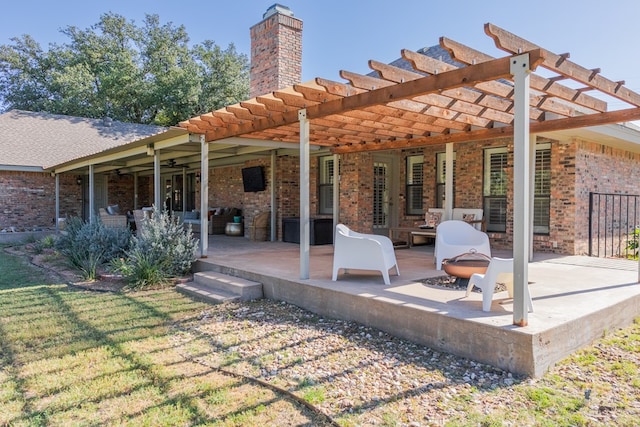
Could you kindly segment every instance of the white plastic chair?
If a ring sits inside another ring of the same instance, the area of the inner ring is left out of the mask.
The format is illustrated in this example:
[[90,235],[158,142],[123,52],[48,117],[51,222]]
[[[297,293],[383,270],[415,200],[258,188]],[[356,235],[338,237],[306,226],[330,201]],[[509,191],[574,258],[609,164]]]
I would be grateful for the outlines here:
[[471,225],[464,221],[456,220],[449,220],[439,224],[436,230],[436,240],[434,253],[436,266],[436,270],[441,270],[443,260],[457,256],[474,250],[491,258],[491,252],[489,239],[486,233],[477,230]]
[[[497,283],[501,283],[505,284],[510,298],[513,298],[513,258],[508,259],[493,257],[490,262],[485,274],[475,273],[470,277],[465,297],[469,296],[474,286],[480,288],[482,292],[482,309],[486,312],[490,311],[495,288]],[[527,286],[525,289],[529,312],[533,312],[533,306],[529,291]]]
[[392,242],[388,237],[384,236],[369,234],[364,234],[352,231],[345,224],[337,224],[334,243],[334,248],[333,271],[332,280],[336,282],[338,273],[341,268],[346,270],[350,268],[355,269],[381,271],[385,284],[390,286],[389,270],[395,266],[396,275],[400,275]]

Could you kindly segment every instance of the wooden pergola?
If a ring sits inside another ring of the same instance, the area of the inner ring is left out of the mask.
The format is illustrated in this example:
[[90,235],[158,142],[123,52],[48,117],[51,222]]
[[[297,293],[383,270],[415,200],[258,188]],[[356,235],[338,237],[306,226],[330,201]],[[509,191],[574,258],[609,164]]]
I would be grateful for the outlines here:
[[[306,109],[310,127],[309,139],[312,144],[330,147],[334,153],[397,149],[440,143],[461,142],[510,136],[514,130],[514,91],[513,78],[509,70],[510,57],[495,59],[488,55],[444,37],[439,40],[454,60],[468,66],[460,67],[408,50],[402,50],[402,57],[414,67],[411,71],[370,60],[369,65],[380,77],[341,71],[341,76],[350,82],[346,84],[320,78],[220,109],[191,119],[179,124],[191,132],[204,134],[207,142],[217,142],[232,137],[299,143],[298,110]],[[623,81],[614,82],[602,76],[599,69],[587,69],[570,61],[569,54],[555,54],[494,25],[486,23],[485,32],[495,40],[496,46],[512,55],[528,52],[532,55],[532,70],[539,66],[557,74],[553,77],[544,77],[531,73],[529,111],[530,131],[534,133],[631,121],[639,118],[640,95],[626,88]],[[589,93],[599,92],[628,104],[628,109],[608,111],[606,102]],[[569,86],[565,81],[574,81],[575,85]]]
[[[601,75],[599,69],[588,69],[569,60],[569,53],[555,54],[492,24],[485,24],[485,31],[508,56],[497,59],[447,38],[440,38],[440,44],[461,67],[406,49],[400,55],[412,66],[410,70],[370,60],[369,65],[378,76],[341,71],[341,76],[349,83],[341,83],[319,78],[195,117],[179,125],[193,133],[202,134],[207,144],[228,143],[241,139],[250,145],[250,140],[300,144],[301,172],[301,278],[308,278],[308,160],[310,144],[327,147],[336,155],[354,152],[403,149],[444,143],[447,147],[447,161],[451,163],[452,143],[507,137],[514,137],[514,183],[516,198],[514,202],[514,281],[515,285],[514,324],[526,326],[525,288],[532,230],[530,218],[531,196],[529,190],[533,141],[530,134],[640,120],[640,95],[626,88],[623,81],[613,81]],[[452,162],[447,169],[446,209],[452,209]],[[603,98],[609,97],[623,102],[628,108],[610,111]],[[547,78],[532,72],[539,66],[547,70],[553,75]]]

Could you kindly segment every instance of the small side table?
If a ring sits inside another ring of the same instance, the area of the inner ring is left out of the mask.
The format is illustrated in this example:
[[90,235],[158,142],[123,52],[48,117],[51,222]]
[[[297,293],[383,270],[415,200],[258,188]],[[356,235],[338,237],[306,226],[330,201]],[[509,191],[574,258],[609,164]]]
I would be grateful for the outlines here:
[[243,223],[241,222],[238,223],[234,222],[227,222],[226,225],[225,230],[225,234],[229,236],[242,236],[244,233],[243,227]]

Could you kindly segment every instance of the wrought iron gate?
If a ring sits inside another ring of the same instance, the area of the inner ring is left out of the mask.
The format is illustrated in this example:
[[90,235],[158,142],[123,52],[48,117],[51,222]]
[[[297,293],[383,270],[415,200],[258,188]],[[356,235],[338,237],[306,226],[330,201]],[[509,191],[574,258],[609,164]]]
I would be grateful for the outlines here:
[[600,257],[621,257],[625,258],[633,256],[636,252],[638,247],[638,231],[640,227],[640,195],[613,194],[607,193],[592,193],[590,194],[589,219],[589,255]]

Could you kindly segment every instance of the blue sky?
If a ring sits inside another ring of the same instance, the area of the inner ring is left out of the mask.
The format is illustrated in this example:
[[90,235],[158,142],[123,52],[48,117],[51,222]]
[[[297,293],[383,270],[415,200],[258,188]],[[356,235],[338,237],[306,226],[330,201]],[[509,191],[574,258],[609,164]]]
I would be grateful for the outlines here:
[[[539,0],[534,2],[491,0],[372,0],[368,1],[332,0],[282,0],[277,2],[289,6],[297,17],[303,21],[303,82],[319,76],[340,82],[339,69],[367,74],[369,58],[388,63],[400,56],[400,50],[406,48],[414,50],[437,44],[440,36],[445,36],[495,56],[505,56],[483,32],[483,23],[490,22],[557,53],[570,52],[572,61],[589,68],[601,68],[603,75],[613,80],[625,80],[628,88],[640,92],[640,4],[637,0],[554,0]],[[97,22],[102,13],[115,12],[141,25],[145,14],[158,14],[162,23],[170,22],[185,26],[193,44],[209,39],[224,48],[233,42],[239,52],[249,55],[249,28],[261,20],[262,15],[275,0],[194,1],[190,0],[110,0],[106,1],[68,0],[47,1],[13,0],[4,4],[0,16],[0,44],[9,44],[11,37],[29,33],[46,49],[51,42],[62,43],[67,41],[59,29],[72,25],[84,29]]]

